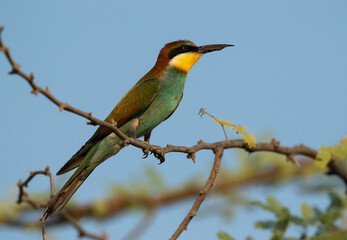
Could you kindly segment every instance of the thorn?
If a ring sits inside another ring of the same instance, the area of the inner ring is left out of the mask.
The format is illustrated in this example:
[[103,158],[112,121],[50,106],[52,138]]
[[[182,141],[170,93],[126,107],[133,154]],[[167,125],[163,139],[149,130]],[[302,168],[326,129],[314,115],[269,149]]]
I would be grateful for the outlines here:
[[272,138],[271,142],[274,146],[275,150],[276,149],[279,147],[280,143],[278,140],[277,142],[275,138]]
[[204,140],[200,140],[196,143],[199,144],[205,143],[202,141]]
[[50,92],[50,91],[47,85],[45,89],[49,94]]
[[92,121],[90,121],[86,122],[87,125],[91,125],[96,126],[97,124],[96,123]]
[[18,73],[18,70],[15,66],[15,64],[12,69],[8,74],[10,75]]
[[2,51],[4,52],[9,51],[9,47],[3,45],[1,48],[1,52]]
[[22,183],[22,180],[20,179],[17,184],[18,187],[20,187]]
[[34,74],[32,73],[31,72],[29,76],[29,80],[31,83],[34,79]]
[[[11,72],[9,73],[11,74],[18,73],[19,69],[20,69],[21,65],[15,62],[13,62],[12,67],[13,68]],[[8,46],[7,49],[8,50],[9,50]]]
[[30,93],[35,95],[38,96],[39,92],[39,91],[35,89],[30,92]]
[[301,164],[296,160],[295,159],[294,155],[290,154],[288,155],[287,156],[287,160],[286,158],[287,161],[292,163],[293,164],[298,167],[301,167]]
[[92,116],[92,112],[88,112],[90,113],[87,113],[90,118]]
[[192,160],[195,165],[196,162],[195,153],[189,153],[187,156],[188,159],[192,159]]
[[14,62],[13,66],[14,64],[14,68],[18,69],[17,70],[22,66],[19,64]]
[[199,193],[199,195],[204,195],[206,193],[202,190],[200,190]]
[[67,105],[68,104],[64,103],[60,105],[59,110],[61,112],[64,110]]
[[9,51],[9,47],[5,46],[3,46],[4,53],[5,51]]

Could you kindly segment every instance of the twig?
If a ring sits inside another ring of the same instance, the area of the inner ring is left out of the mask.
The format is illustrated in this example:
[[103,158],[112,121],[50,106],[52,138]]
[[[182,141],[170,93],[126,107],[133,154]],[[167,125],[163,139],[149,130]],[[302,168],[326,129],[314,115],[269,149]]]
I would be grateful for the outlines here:
[[66,220],[67,219],[77,230],[80,238],[85,237],[86,237],[97,240],[106,240],[107,238],[107,234],[105,233],[103,233],[99,236],[92,234],[84,230],[76,219],[71,216],[68,212],[64,211],[62,211],[62,214]]
[[24,187],[28,187],[29,182],[37,175],[41,174],[49,177],[50,179],[50,183],[51,195],[54,194],[54,181],[51,173],[48,165],[45,170],[32,171],[29,176],[24,182],[21,180],[18,181],[17,185],[19,189],[19,191],[17,203],[19,204],[23,202],[26,202],[36,209],[43,208],[47,206],[48,201],[42,202],[41,203],[34,201],[30,198],[28,193],[24,190]]
[[221,126],[227,142],[228,140],[229,142],[225,128],[225,125],[218,119],[214,116],[207,112],[205,108],[200,108],[199,113],[199,114],[202,118],[203,115],[207,115],[211,117],[213,119]]
[[[24,190],[24,187],[28,187],[29,182],[33,180],[35,176],[40,175],[44,175],[49,177],[50,183],[50,198],[54,196],[55,187],[54,186],[54,181],[53,176],[49,168],[49,166],[47,166],[44,170],[32,171],[29,176],[25,181],[19,180],[18,184],[19,192],[17,203],[19,204],[23,202],[26,202],[36,209],[42,208],[46,208],[48,203],[48,201],[43,202],[39,202],[35,201],[30,198],[28,193]],[[107,237],[106,234],[102,234],[101,236],[97,236],[89,233],[82,228],[74,218],[64,211],[62,214],[65,218],[67,220],[76,228],[79,233],[80,238],[81,237],[88,237],[92,239],[99,240],[106,240]],[[45,221],[41,221],[42,232],[42,236],[43,240],[47,240],[46,233],[46,228]]]
[[205,198],[209,190],[210,190],[214,183],[216,179],[219,169],[223,154],[224,149],[222,147],[218,147],[214,152],[215,153],[214,164],[211,172],[208,179],[205,184],[202,190],[200,191],[198,196],[191,209],[187,215],[179,226],[175,232],[171,237],[170,240],[174,240],[178,238],[183,231],[187,229],[188,224],[189,224],[193,217],[195,217],[198,210]]
[[45,222],[43,222],[41,223],[42,231],[42,236],[43,240],[47,240],[46,233],[46,231]]
[[[49,168],[49,166],[47,166],[44,170],[32,171],[27,179],[23,182],[20,179],[17,185],[19,189],[19,193],[17,203],[20,204],[23,202],[26,202],[36,209],[42,208],[46,208],[48,203],[48,201],[43,202],[39,202],[35,201],[30,198],[28,193],[24,190],[24,187],[28,187],[29,182],[37,175],[41,174],[49,177],[50,181],[50,197],[54,196],[54,180],[51,172]],[[42,236],[43,240],[47,240],[46,236],[45,225],[44,220],[41,224],[42,230]]]

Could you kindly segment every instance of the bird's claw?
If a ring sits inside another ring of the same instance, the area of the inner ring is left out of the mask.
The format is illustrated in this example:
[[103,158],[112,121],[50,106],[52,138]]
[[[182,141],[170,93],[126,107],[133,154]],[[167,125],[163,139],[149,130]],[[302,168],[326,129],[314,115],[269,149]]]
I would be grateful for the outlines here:
[[159,161],[159,165],[165,162],[165,156],[163,148],[159,147],[159,152],[155,151],[154,154],[154,155],[158,160],[159,158],[160,163]]
[[143,155],[142,159],[143,158],[144,159],[148,157],[149,153],[149,148],[145,148],[147,149],[142,149]]
[[142,159],[148,158],[146,157],[150,156],[148,155],[153,153],[155,158],[156,158],[161,162],[158,164],[161,164],[165,162],[165,156],[163,148],[162,148],[158,146],[158,148],[154,150],[149,151],[149,146],[147,147],[143,149],[142,148],[143,155]]

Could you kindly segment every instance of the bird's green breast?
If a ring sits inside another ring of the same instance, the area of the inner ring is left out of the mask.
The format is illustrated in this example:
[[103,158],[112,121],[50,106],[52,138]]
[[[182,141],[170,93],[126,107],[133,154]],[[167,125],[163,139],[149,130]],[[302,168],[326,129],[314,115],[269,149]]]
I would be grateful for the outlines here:
[[148,107],[139,117],[140,122],[137,131],[137,135],[138,137],[142,136],[151,130],[159,124],[165,120],[171,115],[178,105],[182,97],[183,92],[187,74],[182,71],[172,67],[170,67],[167,71],[162,74],[161,81],[161,85],[160,89],[150,105]]

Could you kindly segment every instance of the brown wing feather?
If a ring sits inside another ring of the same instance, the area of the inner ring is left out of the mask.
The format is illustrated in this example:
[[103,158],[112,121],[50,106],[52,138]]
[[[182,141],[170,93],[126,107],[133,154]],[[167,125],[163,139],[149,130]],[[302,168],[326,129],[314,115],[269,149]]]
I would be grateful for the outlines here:
[[[111,122],[111,118],[116,122],[118,127],[121,127],[123,124],[132,119],[132,117],[141,112],[145,110],[152,101],[156,95],[160,88],[161,84],[161,80],[157,78],[146,80],[141,80],[131,89],[123,97],[105,120],[107,122]],[[101,140],[110,134],[113,131],[108,128],[100,126],[93,135],[77,153],[58,171],[57,175],[60,175],[69,171],[79,166],[87,152],[93,147],[95,143]]]
[[[127,94],[122,98],[116,106],[105,120],[105,121],[110,122],[112,118],[117,124],[118,127],[120,127],[138,113],[146,109],[152,101],[155,96],[159,90],[161,85],[161,81],[156,78],[141,82],[137,83],[133,88],[129,90]],[[109,135],[113,131],[108,128],[101,126],[95,133],[89,141],[96,142],[100,140]]]

